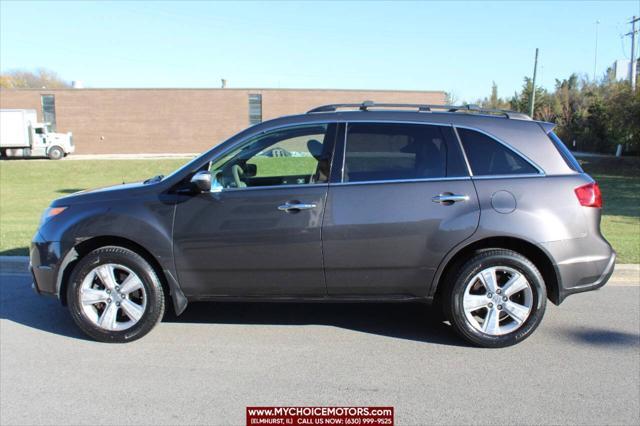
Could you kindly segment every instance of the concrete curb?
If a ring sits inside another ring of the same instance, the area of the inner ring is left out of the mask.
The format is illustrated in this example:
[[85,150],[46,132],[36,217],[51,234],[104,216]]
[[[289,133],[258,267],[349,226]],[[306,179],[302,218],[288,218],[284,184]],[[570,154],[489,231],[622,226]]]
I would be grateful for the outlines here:
[[[640,286],[640,264],[617,264],[615,267],[615,271],[608,284],[612,285],[627,286]],[[28,274],[29,258],[28,256],[0,256],[0,274]]]
[[640,264],[616,264],[613,275],[610,280],[610,283],[617,285],[640,285]]
[[0,273],[22,273],[26,274],[30,272],[28,270],[29,262],[29,256],[0,256]]

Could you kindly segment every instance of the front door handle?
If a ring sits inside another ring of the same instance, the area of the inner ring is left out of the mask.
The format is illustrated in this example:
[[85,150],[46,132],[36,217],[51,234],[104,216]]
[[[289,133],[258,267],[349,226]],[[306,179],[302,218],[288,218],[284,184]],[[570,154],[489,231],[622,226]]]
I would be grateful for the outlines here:
[[436,196],[432,197],[432,201],[435,203],[439,203],[443,204],[448,205],[458,202],[469,201],[469,195],[463,195],[448,193],[444,193]]
[[312,203],[292,203],[288,202],[284,204],[279,206],[278,205],[278,210],[286,212],[295,212],[303,210],[307,210],[312,209],[317,207],[317,205]]

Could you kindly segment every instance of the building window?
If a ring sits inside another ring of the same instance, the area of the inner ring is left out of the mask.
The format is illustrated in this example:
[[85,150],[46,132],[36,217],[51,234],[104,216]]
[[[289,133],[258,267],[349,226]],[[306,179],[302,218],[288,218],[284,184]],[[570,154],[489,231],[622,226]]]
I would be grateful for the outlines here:
[[55,95],[41,95],[42,113],[44,123],[50,123],[50,130],[55,132],[56,128],[56,123],[55,100]]
[[250,125],[258,124],[258,123],[262,122],[262,94],[249,94],[249,121]]

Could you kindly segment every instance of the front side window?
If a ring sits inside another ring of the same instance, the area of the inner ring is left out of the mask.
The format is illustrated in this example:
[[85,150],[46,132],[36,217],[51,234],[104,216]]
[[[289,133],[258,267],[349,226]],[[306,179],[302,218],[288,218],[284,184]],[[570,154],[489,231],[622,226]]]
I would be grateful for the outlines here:
[[507,175],[530,174],[539,174],[538,170],[526,160],[512,150],[502,144],[489,136],[474,130],[462,128],[457,128],[458,132],[474,176],[492,176]]
[[450,128],[442,126],[395,123],[348,123],[343,181],[348,182],[403,180],[466,176],[465,167],[456,142],[452,144],[453,134]]
[[210,170],[218,186],[225,188],[240,188],[285,185],[298,185],[324,183],[328,182],[335,130],[335,125],[318,125],[290,127],[265,133],[251,139],[229,153],[211,163]]

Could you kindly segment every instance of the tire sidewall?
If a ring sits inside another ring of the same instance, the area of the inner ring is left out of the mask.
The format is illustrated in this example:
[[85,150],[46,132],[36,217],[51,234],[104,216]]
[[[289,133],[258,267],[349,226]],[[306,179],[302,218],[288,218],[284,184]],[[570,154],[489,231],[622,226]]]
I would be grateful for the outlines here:
[[[67,299],[70,312],[77,325],[87,334],[94,339],[105,342],[126,342],[138,339],[148,333],[156,324],[162,316],[164,309],[164,302],[161,285],[157,276],[152,267],[140,256],[134,252],[123,248],[115,247],[105,247],[93,251],[79,261],[72,273],[67,290]],[[132,270],[141,279],[147,298],[145,310],[139,321],[129,329],[118,331],[105,330],[92,323],[83,312],[80,300],[80,292],[83,280],[95,267],[109,263],[120,264]]]
[[50,159],[54,160],[58,160],[64,157],[64,151],[61,147],[57,146],[54,146],[49,149],[48,155]]
[[[503,347],[513,345],[529,337],[541,322],[546,306],[546,290],[543,278],[538,270],[532,263],[522,256],[515,253],[494,254],[488,253],[471,259],[463,268],[453,286],[450,299],[453,324],[462,335],[472,342],[481,346],[490,347]],[[463,299],[466,286],[473,277],[482,270],[496,266],[505,266],[514,269],[523,274],[531,286],[533,301],[530,314],[522,326],[510,333],[500,336],[492,336],[478,331],[467,321],[463,306]]]

